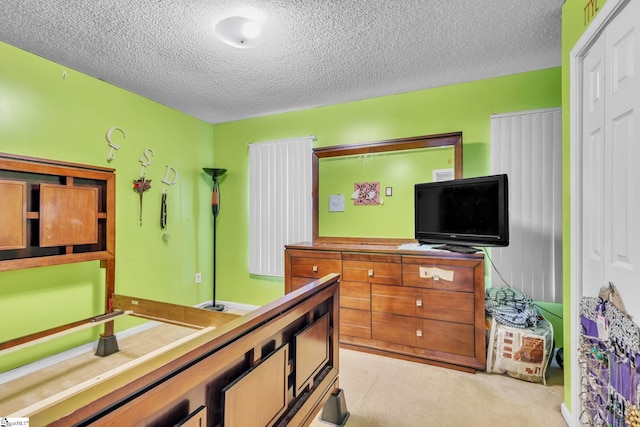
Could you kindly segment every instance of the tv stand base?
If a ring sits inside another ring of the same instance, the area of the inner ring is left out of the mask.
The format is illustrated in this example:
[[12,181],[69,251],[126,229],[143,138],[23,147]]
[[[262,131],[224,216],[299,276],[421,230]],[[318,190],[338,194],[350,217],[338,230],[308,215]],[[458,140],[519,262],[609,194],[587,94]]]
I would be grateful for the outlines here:
[[448,250],[448,251],[466,254],[473,254],[479,251],[479,249],[474,248],[470,246],[456,245],[445,244],[445,245],[434,247],[434,249],[444,250]]

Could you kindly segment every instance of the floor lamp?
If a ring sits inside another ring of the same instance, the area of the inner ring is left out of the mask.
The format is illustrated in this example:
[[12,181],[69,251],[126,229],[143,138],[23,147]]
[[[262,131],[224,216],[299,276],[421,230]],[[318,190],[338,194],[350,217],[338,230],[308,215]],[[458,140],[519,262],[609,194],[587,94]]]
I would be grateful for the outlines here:
[[217,219],[220,209],[220,202],[219,183],[218,178],[226,173],[227,169],[211,168],[203,168],[203,171],[212,177],[213,183],[212,196],[211,203],[212,201],[213,224],[213,296],[212,303],[204,306],[201,308],[217,311],[225,311],[225,306],[216,302],[216,276],[217,272],[216,267],[216,225]]

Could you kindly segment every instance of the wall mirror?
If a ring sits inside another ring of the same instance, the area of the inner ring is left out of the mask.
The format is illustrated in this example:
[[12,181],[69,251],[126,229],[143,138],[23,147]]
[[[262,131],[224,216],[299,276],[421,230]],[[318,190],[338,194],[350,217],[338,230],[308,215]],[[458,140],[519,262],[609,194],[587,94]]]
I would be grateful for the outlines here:
[[[314,148],[312,156],[313,190],[313,243],[391,244],[413,240],[413,187],[415,183],[432,181],[432,171],[443,169],[453,169],[455,178],[462,178],[462,131],[444,134],[419,136],[358,144]],[[357,181],[379,182],[380,204],[373,206],[355,206],[351,196]],[[334,193],[340,193],[344,201],[344,210],[334,210],[329,207]],[[392,195],[386,194],[387,187]]]

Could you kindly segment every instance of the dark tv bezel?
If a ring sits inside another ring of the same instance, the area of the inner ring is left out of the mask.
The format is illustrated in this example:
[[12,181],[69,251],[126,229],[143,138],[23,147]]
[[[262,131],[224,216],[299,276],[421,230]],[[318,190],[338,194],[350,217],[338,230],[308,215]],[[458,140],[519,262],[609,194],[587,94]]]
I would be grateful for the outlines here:
[[[469,246],[509,246],[509,233],[508,178],[506,174],[494,175],[435,182],[415,184],[414,193],[414,215],[415,239],[422,244],[445,244]],[[418,231],[419,207],[417,201],[419,190],[429,187],[475,186],[476,184],[498,182],[498,213],[499,217],[498,228],[498,235],[441,232],[427,231]]]

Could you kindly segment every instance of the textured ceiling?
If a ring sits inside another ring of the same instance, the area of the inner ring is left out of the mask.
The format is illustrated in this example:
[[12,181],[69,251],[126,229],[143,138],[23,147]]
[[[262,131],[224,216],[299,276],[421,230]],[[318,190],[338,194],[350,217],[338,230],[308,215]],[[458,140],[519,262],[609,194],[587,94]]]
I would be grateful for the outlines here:
[[[561,63],[561,0],[277,0],[1,0],[0,5],[0,40],[20,48],[212,123],[217,123],[357,100],[557,66]],[[220,19],[237,15],[247,16],[263,23],[264,42],[254,49],[238,49],[227,46],[214,36],[214,26]]]

